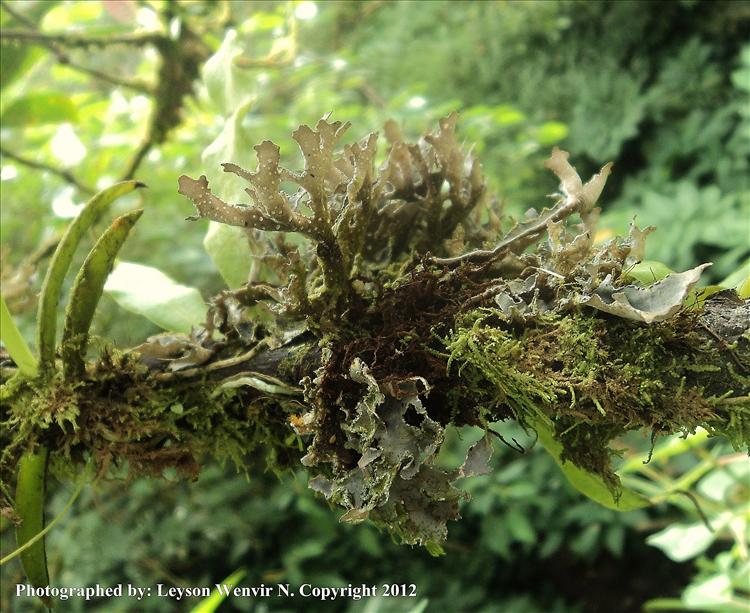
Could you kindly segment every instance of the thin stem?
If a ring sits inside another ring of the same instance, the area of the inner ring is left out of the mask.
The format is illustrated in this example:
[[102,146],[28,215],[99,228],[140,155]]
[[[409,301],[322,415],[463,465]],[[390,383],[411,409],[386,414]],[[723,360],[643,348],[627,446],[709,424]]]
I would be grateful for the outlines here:
[[[140,46],[157,43],[165,38],[161,32],[149,32],[118,34],[99,36],[80,35],[61,33],[46,33],[24,29],[3,29],[2,38],[7,40],[24,42],[46,46],[50,44],[58,44],[66,47],[85,48],[92,46],[104,46],[120,44]],[[2,7],[8,9],[4,2]]]
[[70,509],[80,494],[86,482],[85,479],[82,478],[79,484],[60,513],[43,529],[21,546],[16,549],[0,560],[0,567],[19,555],[24,551],[32,546],[46,535],[56,524]]
[[[10,7],[8,3],[3,1],[2,8],[13,17],[29,26],[29,30],[5,29],[0,34],[0,38],[7,40],[17,40],[46,47],[56,58],[59,63],[79,72],[86,74],[101,81],[135,90],[149,95],[153,93],[153,88],[148,84],[136,79],[126,79],[75,63],[63,48],[65,46],[60,38],[68,39],[79,42],[89,37],[62,35],[49,35],[39,32],[35,24]],[[154,39],[154,33],[144,33],[137,35],[142,38],[141,44],[163,40],[165,36],[161,35]],[[122,42],[123,36],[114,35],[110,38],[114,42]],[[135,35],[123,35],[132,40]],[[94,41],[104,37],[91,37]]]
[[151,85],[139,79],[125,79],[90,68],[71,61],[66,55],[55,54],[58,58],[58,62],[71,69],[76,71],[81,72],[101,81],[120,86],[151,96],[154,92]]
[[430,261],[438,265],[453,266],[469,261],[479,262],[494,261],[519,245],[523,247],[536,240],[546,232],[548,223],[559,221],[569,216],[577,211],[581,202],[577,199],[568,200],[562,199],[552,209],[545,211],[536,218],[527,222],[520,223],[511,231],[491,250],[478,249],[455,257],[439,258],[430,258]]
[[154,145],[151,130],[144,141],[140,144],[138,148],[134,153],[127,166],[126,170],[120,180],[129,180],[133,178],[138,168],[145,157]]
[[61,178],[78,189],[82,192],[88,194],[93,194],[95,190],[79,181],[70,171],[57,168],[24,157],[14,152],[8,150],[0,146],[0,156],[6,157],[18,163],[33,169],[48,172]]
[[3,0],[0,4],[5,11],[15,19],[20,22],[32,29],[36,29],[36,25],[27,17],[21,13],[12,8],[11,7],[10,3]]

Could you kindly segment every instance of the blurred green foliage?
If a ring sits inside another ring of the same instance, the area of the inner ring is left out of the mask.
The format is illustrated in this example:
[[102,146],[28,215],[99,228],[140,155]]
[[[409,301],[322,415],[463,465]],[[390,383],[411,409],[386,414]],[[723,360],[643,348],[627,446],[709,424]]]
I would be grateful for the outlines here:
[[[204,174],[226,198],[241,200],[219,171],[221,161],[252,166],[252,144],[268,138],[280,144],[287,163],[298,163],[290,134],[295,127],[329,112],[354,124],[347,138],[354,139],[393,116],[413,137],[449,111],[460,110],[459,133],[475,146],[496,197],[510,216],[545,204],[540,196],[557,188],[541,164],[554,144],[567,148],[584,177],[611,159],[616,167],[603,197],[602,235],[624,232],[632,219],[659,229],[648,242],[647,257],[679,271],[710,260],[714,282],[730,274],[750,255],[750,194],[747,151],[750,144],[750,3],[696,0],[665,3],[617,2],[163,2],[33,1],[4,3],[0,23],[5,32],[22,29],[68,35],[119,36],[156,30],[174,36],[189,27],[209,49],[195,97],[186,99],[180,122],[162,144],[154,143],[135,174],[150,190],[117,202],[116,213],[129,209],[139,197],[147,210],[121,258],[157,268],[179,284],[197,287],[205,298],[229,284],[239,284],[250,255],[238,246],[235,254],[202,224],[182,221],[192,207],[176,193],[180,173]],[[675,441],[658,444],[652,465],[640,465],[648,440],[627,441],[624,460],[633,473],[628,485],[650,496],[679,484],[696,490],[717,532],[707,534],[691,501],[620,515],[575,496],[550,458],[536,449],[522,457],[498,444],[493,474],[466,481],[474,499],[463,507],[464,520],[452,526],[445,557],[435,560],[425,552],[396,546],[368,525],[339,525],[334,513],[312,495],[301,476],[264,474],[262,457],[249,480],[210,464],[196,483],[138,481],[86,491],[69,517],[48,538],[54,584],[210,585],[242,567],[249,583],[416,583],[418,599],[338,602],[227,600],[219,610],[393,612],[418,610],[498,612],[636,610],[650,597],[652,610],[738,610],[747,604],[747,492],[724,445],[703,440],[671,456]],[[144,137],[155,98],[141,87],[155,79],[161,58],[151,43],[83,47],[31,44],[3,37],[0,46],[2,147],[0,228],[3,291],[24,335],[31,341],[34,299],[46,262],[40,253],[94,191],[120,179]],[[135,345],[158,328],[106,298],[95,321],[95,333],[120,345]],[[86,603],[70,600],[62,611],[134,611],[130,601]],[[138,611],[187,610],[198,603],[151,599],[139,603]],[[12,589],[3,589],[2,609],[35,610],[33,601],[11,599]],[[473,434],[454,432],[455,465]],[[69,487],[61,484],[49,507],[51,516],[64,505]],[[4,587],[21,580],[17,564],[2,567]],[[503,435],[531,444],[521,433],[503,426]],[[3,548],[10,549],[10,531],[3,531]]]

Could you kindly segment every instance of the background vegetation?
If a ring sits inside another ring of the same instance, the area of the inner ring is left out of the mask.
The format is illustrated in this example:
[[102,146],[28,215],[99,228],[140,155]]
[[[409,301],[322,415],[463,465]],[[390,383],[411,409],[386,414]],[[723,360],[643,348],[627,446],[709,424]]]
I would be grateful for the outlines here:
[[[393,117],[415,136],[449,111],[458,110],[460,135],[475,144],[496,197],[507,215],[520,215],[557,187],[541,164],[554,144],[569,149],[583,177],[611,159],[616,167],[603,196],[603,238],[626,230],[631,219],[659,228],[649,241],[647,258],[680,270],[711,260],[714,282],[736,271],[750,256],[750,194],[747,151],[750,144],[750,3],[682,0],[673,2],[167,2],[126,0],[93,2],[28,1],[2,3],[2,168],[2,292],[30,341],[36,296],[51,244],[92,192],[130,174],[147,184],[144,216],[121,258],[158,268],[179,282],[197,287],[205,297],[241,280],[248,253],[221,251],[202,223],[186,223],[192,205],[177,194],[177,176],[206,174],[219,188],[219,162],[250,163],[253,144],[268,137],[281,145],[283,155],[294,155],[290,131],[329,112],[355,124],[348,137],[354,139]],[[209,463],[197,483],[140,481],[106,484],[87,491],[47,541],[54,584],[210,585],[243,567],[249,583],[416,583],[418,599],[328,603],[320,611],[637,611],[649,600],[651,610],[741,610],[748,605],[748,460],[700,434],[692,439],[659,441],[651,463],[643,465],[648,439],[623,440],[623,473],[628,484],[650,495],[679,486],[697,495],[714,531],[707,530],[688,498],[625,515],[597,507],[572,491],[547,455],[533,450],[523,455],[499,445],[492,474],[466,482],[473,499],[463,507],[464,520],[451,527],[445,558],[395,545],[368,525],[342,526],[325,503],[311,495],[301,475],[268,473],[261,455],[251,476]],[[122,346],[133,346],[160,328],[105,298],[95,321],[95,333]],[[19,565],[2,567],[2,610],[35,610],[35,602],[13,599],[12,584],[21,580]],[[231,600],[225,610],[294,611],[303,605],[290,601]],[[124,611],[134,607],[125,600],[90,603],[67,601],[63,610]],[[151,599],[137,605],[144,611],[188,610],[198,603]],[[61,509],[73,486],[63,482],[52,497],[49,514]],[[473,433],[455,431],[455,465]],[[3,548],[10,548],[12,530],[3,530]]]

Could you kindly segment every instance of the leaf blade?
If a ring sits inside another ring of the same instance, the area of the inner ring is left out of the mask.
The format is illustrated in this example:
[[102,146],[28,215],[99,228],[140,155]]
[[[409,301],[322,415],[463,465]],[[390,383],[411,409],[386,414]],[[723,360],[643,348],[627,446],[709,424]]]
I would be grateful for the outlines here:
[[33,378],[37,374],[38,366],[37,361],[20,333],[13,320],[4,298],[0,294],[0,338],[22,374]]
[[121,261],[116,266],[110,275],[104,287],[104,291],[126,310],[145,317],[165,330],[189,334],[193,326],[203,323],[206,313],[206,306],[199,291],[192,287],[181,285],[157,269],[139,264]]
[[102,235],[91,250],[77,275],[71,292],[64,325],[62,344],[63,363],[64,371],[67,377],[79,375],[83,369],[83,360],[88,342],[88,332],[106,280],[113,266],[117,254],[127,238],[130,231],[143,213],[143,209],[138,209],[117,218]]
[[[214,589],[211,594],[190,611],[190,613],[214,613],[219,607],[226,597],[226,592]],[[239,569],[233,573],[223,581],[221,585],[231,591],[244,577],[247,572],[243,569]]]
[[552,428],[535,417],[527,416],[526,420],[533,429],[537,432],[539,441],[545,449],[554,459],[572,486],[577,490],[606,508],[622,512],[643,508],[651,504],[649,500],[633,490],[623,487],[617,496],[601,477],[571,463],[561,460],[562,445],[554,438]]
[[54,361],[56,333],[56,314],[64,279],[70,266],[76,249],[86,231],[108,208],[116,199],[140,187],[146,187],[143,183],[135,181],[125,181],[116,184],[96,194],[83,208],[80,213],[69,225],[56,249],[51,261],[42,286],[37,315],[37,347],[39,354],[40,366],[43,370],[50,367]]

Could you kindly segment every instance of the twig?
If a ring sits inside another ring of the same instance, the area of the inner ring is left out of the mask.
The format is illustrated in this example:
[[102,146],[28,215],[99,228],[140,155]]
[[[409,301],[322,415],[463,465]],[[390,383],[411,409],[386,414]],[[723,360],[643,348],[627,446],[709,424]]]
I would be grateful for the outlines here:
[[366,83],[363,83],[359,88],[360,92],[364,95],[367,100],[379,109],[382,110],[387,110],[387,104],[383,98],[377,93],[373,87]]
[[0,4],[5,11],[15,19],[20,22],[33,29],[36,29],[36,25],[27,17],[21,13],[18,12],[10,6],[9,2],[3,0]]
[[492,261],[504,255],[508,249],[519,245],[525,246],[529,240],[533,240],[542,235],[547,229],[547,223],[556,222],[569,216],[578,210],[580,203],[577,199],[562,199],[556,206],[527,223],[519,224],[515,229],[511,231],[491,250],[478,249],[458,256],[445,258],[431,258],[431,262],[440,265],[457,265],[463,262],[472,261]]
[[577,172],[568,160],[569,153],[554,147],[550,157],[544,165],[560,179],[560,197],[552,209],[546,209],[530,220],[518,224],[491,250],[476,250],[459,256],[447,258],[432,258],[433,263],[451,266],[470,261],[486,261],[493,262],[503,256],[506,249],[518,252],[539,239],[547,232],[549,224],[558,222],[574,213],[580,213],[587,231],[591,231],[592,215],[592,210],[602,192],[612,168],[612,162],[606,164],[584,184]]
[[687,490],[682,489],[678,489],[670,493],[675,494],[680,494],[688,498],[693,504],[701,520],[708,530],[712,533],[716,531],[713,527],[704,511],[703,510],[697,497],[691,492]]
[[190,583],[176,576],[159,564],[159,562],[151,558],[145,558],[138,562],[150,570],[156,572],[173,585],[178,587],[185,588],[189,587]]
[[[8,2],[2,1],[2,8],[13,17],[29,26],[30,30],[0,30],[0,38],[8,38],[8,32],[11,36],[10,40],[21,40],[17,37],[23,32],[23,42],[40,45],[48,49],[56,58],[59,63],[79,72],[83,73],[105,82],[124,87],[147,94],[153,94],[153,88],[148,84],[138,79],[126,79],[75,63],[63,48],[61,42],[53,35],[46,35],[38,31],[35,24],[9,6]],[[163,39],[162,35],[157,39],[151,39],[151,43]],[[113,35],[114,40],[121,37]],[[16,38],[12,38],[15,34]],[[76,37],[80,39],[84,37]]]
[[149,95],[153,94],[153,88],[147,83],[139,79],[127,79],[118,77],[102,72],[98,70],[86,67],[71,61],[66,55],[60,55],[55,53],[60,63],[72,69],[89,75],[101,81],[120,86]]
[[121,180],[132,180],[137,170],[144,158],[154,145],[151,129],[148,134],[133,155],[129,162],[125,172],[123,174]]
[[61,178],[81,191],[87,194],[94,194],[95,190],[79,181],[70,171],[57,168],[21,156],[0,146],[0,156],[6,157],[18,163],[33,169],[44,171],[52,174]]
[[189,378],[201,376],[208,372],[212,372],[233,367],[248,361],[259,354],[264,349],[268,349],[267,339],[263,339],[249,351],[239,356],[211,363],[206,366],[192,368],[184,370],[165,373],[161,373],[154,375],[155,379],[161,381],[168,381],[177,378]]
[[[148,32],[117,34],[102,36],[89,36],[60,33],[55,34],[23,29],[2,29],[2,38],[11,41],[17,41],[46,46],[57,44],[65,47],[84,48],[95,46],[100,47],[119,44],[142,46],[155,43],[165,37],[159,32]],[[6,3],[2,6],[7,10]]]
[[722,346],[729,354],[735,362],[740,368],[744,372],[748,372],[747,366],[741,361],[727,341],[722,338],[708,326],[703,322],[701,320],[700,324],[702,328],[718,341],[719,341]]

